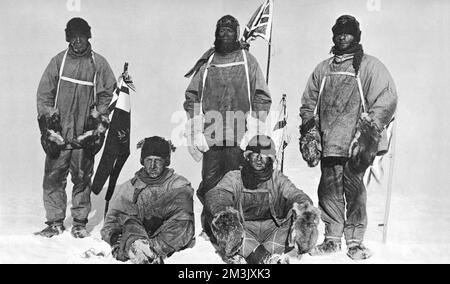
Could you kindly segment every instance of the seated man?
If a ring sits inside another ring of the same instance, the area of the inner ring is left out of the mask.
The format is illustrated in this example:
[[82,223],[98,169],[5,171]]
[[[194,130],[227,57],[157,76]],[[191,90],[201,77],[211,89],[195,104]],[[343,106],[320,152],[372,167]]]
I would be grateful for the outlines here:
[[101,231],[102,239],[111,244],[113,257],[124,262],[129,259],[134,263],[163,263],[163,259],[170,256],[175,252],[193,246],[195,242],[194,233],[193,190],[189,181],[185,178],[175,173],[173,169],[167,168],[170,164],[170,154],[174,149],[172,144],[161,137],[153,136],[138,143],[138,148],[141,148],[141,163],[143,167],[136,173],[135,177],[120,186],[114,196],[106,216],[104,226]]
[[257,135],[251,139],[244,153],[244,163],[242,169],[228,172],[218,184],[205,194],[205,205],[212,214],[211,220],[207,220],[210,225],[212,233],[211,241],[216,247],[223,260],[228,263],[248,263],[252,264],[265,263],[285,263],[288,258],[280,257],[295,248],[299,255],[309,252],[317,241],[318,232],[317,227],[320,218],[318,209],[314,208],[311,199],[280,172],[273,169],[276,153],[274,143],[270,137],[263,135]]

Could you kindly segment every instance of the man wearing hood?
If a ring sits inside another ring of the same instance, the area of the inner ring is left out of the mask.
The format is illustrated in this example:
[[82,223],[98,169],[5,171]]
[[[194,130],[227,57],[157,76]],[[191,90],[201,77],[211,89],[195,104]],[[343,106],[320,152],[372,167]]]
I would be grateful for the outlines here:
[[[68,48],[52,58],[42,76],[37,92],[37,101],[38,119],[41,132],[41,143],[46,153],[44,178],[43,184],[44,205],[48,227],[35,234],[47,237],[51,237],[62,233],[65,229],[63,224],[66,216],[67,198],[65,189],[69,172],[73,182],[71,215],[73,219],[72,235],[77,238],[83,238],[87,236],[86,225],[91,208],[90,193],[91,177],[93,173],[94,156],[101,148],[108,123],[108,106],[113,96],[113,91],[116,85],[116,79],[106,59],[93,50],[89,41],[91,37],[91,29],[87,22],[80,18],[73,18],[68,22],[65,30],[66,40],[69,44]],[[77,139],[81,137],[90,137],[81,142]],[[93,135],[84,135],[89,132]]]
[[[251,137],[258,132],[258,127],[263,120],[264,122],[271,105],[271,98],[264,76],[256,59],[248,50],[248,46],[239,41],[239,23],[234,17],[227,15],[219,19],[216,26],[214,47],[210,48],[197,62],[193,68],[184,76],[188,77],[193,76],[185,94],[184,108],[188,117],[186,129],[190,152],[197,161],[202,160],[202,180],[197,191],[197,195],[202,203],[206,192],[215,186],[228,171],[238,169],[242,161],[242,154],[246,144]],[[202,213],[202,225],[206,214],[210,214],[204,209]],[[206,233],[210,235],[209,226],[203,226]]]
[[228,263],[247,263],[251,264],[272,263],[286,263],[286,259],[282,256],[295,248],[299,255],[309,252],[316,243],[318,234],[317,227],[320,218],[318,209],[313,207],[312,201],[303,191],[299,189],[284,175],[273,168],[276,153],[274,143],[270,137],[263,135],[257,135],[251,139],[244,153],[244,161],[242,169],[228,172],[220,182],[205,195],[205,206],[211,214],[211,219],[207,223],[211,225],[212,236],[210,240],[215,245],[220,256]]
[[194,245],[195,240],[194,233],[193,190],[189,181],[185,178],[175,173],[173,169],[169,168],[171,152],[174,148],[171,142],[157,136],[143,139],[137,146],[141,148],[141,163],[143,167],[136,173],[135,177],[118,187],[112,199],[101,233],[102,239],[111,245],[113,255],[117,260],[124,261],[130,260],[137,264],[152,264],[163,263],[164,259],[170,256],[175,252]]
[[319,205],[325,225],[325,238],[323,243],[319,245],[312,251],[310,255],[322,255],[336,252],[341,249],[341,238],[344,233],[347,247],[347,255],[353,259],[365,259],[371,256],[370,250],[362,244],[367,225],[366,201],[367,195],[363,180],[364,173],[376,155],[387,153],[387,142],[384,130],[393,118],[397,103],[397,93],[392,77],[384,65],[376,58],[365,53],[360,43],[361,35],[359,23],[353,16],[343,15],[338,18],[332,28],[334,45],[331,50],[333,57],[323,61],[316,67],[308,81],[303,95],[300,110],[302,122],[300,129],[300,150],[310,166],[315,166],[320,160],[322,173],[318,189]]

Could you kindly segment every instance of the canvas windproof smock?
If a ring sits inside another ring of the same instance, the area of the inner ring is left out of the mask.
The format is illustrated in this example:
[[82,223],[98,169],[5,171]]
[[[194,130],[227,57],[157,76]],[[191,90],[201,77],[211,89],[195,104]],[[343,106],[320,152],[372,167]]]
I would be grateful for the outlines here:
[[[354,75],[355,71],[352,65],[352,56],[335,56],[320,63],[313,72],[308,81],[301,100],[300,115],[304,124],[314,116],[314,111],[318,102],[319,92],[323,83],[318,110],[322,143],[322,157],[347,157],[350,144],[356,131],[356,125],[363,108],[357,79]],[[361,82],[361,87],[367,112],[381,130],[392,120],[397,104],[397,95],[394,82],[387,68],[375,57],[365,54],[364,53],[358,75]],[[380,143],[379,151],[386,150],[386,136]]]
[[117,188],[112,199],[101,233],[102,239],[113,246],[114,236],[121,235],[118,259],[123,261],[128,259],[128,252],[132,243],[138,239],[148,240],[152,249],[161,257],[166,257],[191,245],[194,239],[193,190],[189,181],[183,177],[175,173],[173,169],[166,169],[160,178],[149,184],[140,179],[138,175]]
[[[267,113],[271,105],[271,99],[268,87],[262,72],[255,57],[244,49],[239,49],[227,54],[213,53],[209,58],[208,62],[201,66],[198,72],[195,73],[185,93],[184,109],[188,114],[190,118],[203,112],[206,121],[204,125],[206,139],[210,148],[212,145],[223,146],[223,141],[233,142],[234,145],[238,146],[245,132],[245,120],[246,116],[250,110],[256,112],[262,111]],[[213,127],[208,127],[214,123],[217,116],[223,121]]]
[[248,189],[244,187],[241,175],[241,171],[237,170],[228,172],[218,184],[205,194],[205,205],[212,214],[214,216],[223,211],[228,207],[232,207],[239,211],[241,216],[245,232],[244,241],[240,253],[245,258],[261,244],[271,253],[275,253],[279,254],[285,252],[287,248],[287,240],[292,222],[292,207],[295,201],[299,204],[312,203],[311,199],[301,190],[296,187],[289,179],[280,172],[276,170],[272,173],[272,178],[258,185],[256,189]]
[[[318,103],[319,126],[322,142],[321,176],[318,189],[319,207],[322,213],[321,217],[325,225],[325,238],[333,240],[340,243],[343,233],[348,244],[362,243],[367,227],[367,213],[366,209],[367,195],[363,180],[363,175],[351,171],[347,165],[350,145],[355,135],[357,123],[362,111],[366,111],[381,131],[391,120],[396,109],[397,101],[397,95],[395,85],[390,74],[384,65],[374,57],[364,53],[357,78],[353,66],[353,54],[339,56],[335,56],[322,62],[318,65],[309,79],[302,98],[302,105],[299,109],[303,124],[313,117],[316,105]],[[385,152],[388,146],[386,136],[382,136],[378,148],[379,153]]]
[[[82,54],[76,54],[69,45],[67,50],[61,52],[52,58],[42,76],[37,92],[37,108],[39,117],[53,112],[54,108],[58,109],[61,119],[62,137],[68,142],[84,133],[87,120],[95,102],[95,96],[99,113],[105,113],[112,98],[116,82],[114,75],[107,61],[100,55],[89,48]],[[89,213],[91,209],[90,194],[91,177],[93,172],[94,162],[94,157],[86,154],[84,149],[72,149],[69,143],[67,143],[66,149],[61,152],[58,158],[54,159],[46,156],[43,183],[43,196],[46,213],[47,224],[57,223],[62,224],[66,215],[67,200],[66,191],[67,177],[70,172],[73,185],[71,214],[73,218],[74,224],[87,224]]]
[[[45,70],[40,82],[37,93],[37,104],[38,116],[50,113],[53,108],[57,108],[61,117],[62,136],[66,141],[74,139],[85,132],[84,127],[95,102],[97,105],[97,110],[103,114],[107,112],[108,105],[112,99],[114,90],[116,86],[116,80],[112,71],[108,63],[104,57],[88,48],[83,54],[76,54],[70,47],[66,50],[61,52],[52,59]],[[96,93],[94,97],[94,89]]]

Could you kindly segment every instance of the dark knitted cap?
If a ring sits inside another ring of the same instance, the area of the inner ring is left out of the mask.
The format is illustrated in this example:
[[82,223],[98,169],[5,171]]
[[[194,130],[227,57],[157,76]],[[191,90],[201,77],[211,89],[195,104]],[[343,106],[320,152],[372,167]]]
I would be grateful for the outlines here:
[[274,161],[275,161],[276,154],[276,150],[274,142],[269,136],[265,135],[255,135],[249,142],[244,153],[244,156],[246,156],[253,152],[254,153],[258,153],[262,154],[267,155]]
[[222,27],[228,27],[236,31],[237,36],[239,33],[239,23],[237,19],[230,15],[225,15],[219,19],[216,25],[216,36],[217,36],[219,28]]
[[361,33],[360,27],[358,22],[355,17],[348,15],[342,15],[337,19],[335,24],[332,28],[333,35],[337,35],[345,33],[346,34],[351,34],[355,38],[355,42],[359,42],[360,41]]
[[176,150],[170,140],[168,141],[161,137],[157,136],[152,136],[154,137],[149,137],[142,140],[137,144],[137,149],[141,148],[141,157],[140,161],[142,165],[145,158],[149,156],[157,156],[162,158],[166,160],[166,166],[170,166],[170,160],[171,152]]
[[85,35],[88,39],[91,38],[91,28],[87,22],[84,19],[76,17],[78,18],[73,18],[67,23],[65,31],[66,35],[66,41],[69,42],[72,37],[77,33]]

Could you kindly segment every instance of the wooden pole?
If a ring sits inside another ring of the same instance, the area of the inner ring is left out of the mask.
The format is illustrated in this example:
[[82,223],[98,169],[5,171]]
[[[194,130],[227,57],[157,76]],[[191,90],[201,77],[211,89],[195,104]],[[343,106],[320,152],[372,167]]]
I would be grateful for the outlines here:
[[266,84],[270,83],[269,82],[269,71],[270,67],[271,53],[271,39],[272,41],[271,36],[268,44],[268,58],[267,62],[266,79]]
[[[272,17],[271,21],[272,21],[270,28],[270,38],[268,44],[268,58],[267,63],[266,80],[266,84],[268,84],[269,80],[269,72],[270,66],[271,54],[272,36],[273,18],[273,9],[272,12]],[[273,1],[272,3],[272,10],[273,8]]]
[[391,144],[392,149],[391,147],[390,159],[389,172],[387,188],[387,195],[385,207],[385,214],[383,224],[383,243],[386,243],[387,241],[388,223],[390,211],[391,198],[392,194],[392,189],[393,175],[395,158],[395,154],[396,132],[396,124],[397,116],[394,121],[391,123],[395,123],[391,126],[393,127],[392,131]]
[[[283,131],[282,149],[281,166],[281,171],[283,174],[284,164],[284,149],[285,151],[284,145],[284,141],[286,128],[287,127],[285,124]],[[286,94],[283,94],[282,98],[283,106],[283,118],[285,121],[286,117]]]

